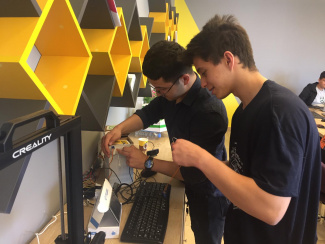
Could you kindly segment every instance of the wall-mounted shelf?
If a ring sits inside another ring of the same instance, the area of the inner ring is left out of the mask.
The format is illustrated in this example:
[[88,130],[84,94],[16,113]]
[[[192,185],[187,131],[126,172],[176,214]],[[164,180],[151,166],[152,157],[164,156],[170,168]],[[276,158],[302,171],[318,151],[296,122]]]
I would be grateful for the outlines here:
[[149,41],[150,47],[151,47],[157,42],[161,40],[166,40],[166,33],[151,33],[151,37]]
[[[147,83],[147,77],[143,75],[141,79],[139,93],[138,92],[138,97],[150,97],[151,95],[151,89],[149,85]],[[154,18],[148,17],[140,17],[140,23],[141,25],[145,25],[147,30],[147,36],[148,40],[150,40],[152,29]],[[151,45],[150,46],[150,42],[148,48],[149,49]]]
[[70,0],[71,5],[73,9],[79,23],[80,23],[82,19],[85,12],[86,7],[88,3],[88,0]]
[[147,32],[148,40],[150,40],[152,29],[154,18],[150,17],[141,17],[139,18],[140,24],[141,25],[146,25],[147,29]]
[[[125,90],[123,96],[124,97],[113,97],[111,102],[111,106],[114,107],[135,107],[137,98],[138,96],[140,82],[142,75],[142,73],[133,73],[128,75],[128,79],[127,81],[128,85],[125,86]],[[132,75],[135,75],[135,78],[132,82]]]
[[125,96],[124,92],[130,88],[126,81],[129,68],[131,62],[132,54],[127,32],[123,9],[118,6],[117,10],[122,26],[118,27],[114,27],[109,11],[109,7],[106,0],[88,1],[86,9],[81,22],[82,29],[93,56],[93,60],[90,66],[84,90],[78,107],[77,114],[81,116],[82,120],[81,124],[82,130],[103,131],[106,124],[108,111],[114,96],[121,98]]
[[168,15],[169,13],[169,19],[172,19],[172,5],[171,0],[166,0],[164,1],[168,4],[169,10]]
[[124,19],[123,12],[121,8],[117,8],[120,19],[122,26],[111,29],[82,29],[88,44],[93,56],[93,60],[90,66],[88,74],[93,75],[116,75],[116,84],[113,92],[113,96],[117,96],[122,97],[124,89],[127,75],[129,67],[131,60],[131,50],[128,38],[126,31]]
[[[142,64],[146,53],[149,49],[149,44],[147,35],[146,26],[141,26],[141,28],[143,36],[143,41],[130,41],[130,44],[132,52],[132,57],[130,66],[129,71],[131,73],[142,72]],[[145,87],[145,84],[143,84],[143,87]]]
[[80,25],[82,29],[114,29],[115,27],[111,19],[110,14],[110,10],[108,5],[107,0],[88,0],[88,2],[85,9],[82,17],[81,18]]
[[139,89],[138,97],[151,97],[152,95],[152,91],[150,86],[149,83],[147,83],[145,88],[143,88]]
[[176,7],[171,7],[170,15],[170,19],[173,19],[174,23],[172,24],[176,25],[177,24],[176,17],[176,13],[177,15],[176,11]]
[[154,19],[151,36],[149,40],[150,44],[150,47],[160,40],[168,40],[168,35],[170,31],[169,11],[169,7],[168,3],[165,3],[165,8],[163,12],[161,8],[160,7],[160,12],[149,12],[149,17],[155,18]]
[[124,17],[125,19],[125,23],[128,34],[129,40],[136,41],[142,41],[142,37],[139,19],[139,16],[137,7],[136,0],[115,0],[116,4],[117,7],[121,7],[123,10]]
[[[147,41],[143,41],[143,36],[147,34],[145,29],[141,28],[139,18],[137,7],[136,0],[116,0],[116,4],[118,7],[122,7],[125,18],[125,23],[128,34],[132,56],[130,64],[129,73],[127,81],[125,85],[124,92],[122,97],[113,97],[111,104],[111,106],[118,107],[135,107],[139,89],[140,83],[143,79],[141,74],[142,72],[142,63],[144,55],[143,54],[142,49],[146,50],[147,46],[144,43]],[[135,75],[133,81],[129,82],[131,79],[132,75]],[[144,37],[147,38],[147,36]]]
[[132,52],[132,57],[130,66],[129,71],[130,72],[142,72],[142,61],[140,57],[141,52],[143,43],[142,41],[130,41],[130,45]]
[[[58,1],[48,0],[44,6],[41,4],[42,13],[40,17],[23,18],[16,17],[12,18],[0,18],[0,65],[0,83],[2,88],[0,91],[0,98],[45,100],[48,100],[58,114],[74,115],[76,110],[91,60],[91,55],[78,23],[68,0]],[[30,56],[32,55],[38,58],[31,61]],[[37,65],[30,65],[35,61]],[[30,67],[36,67],[35,70]]]
[[166,2],[168,1],[164,0],[148,0],[149,12],[166,12]]
[[4,1],[0,1],[0,17],[38,17],[40,16],[42,12],[36,0],[22,0],[24,1],[18,0],[2,0]]
[[150,12],[148,16],[154,18],[154,21],[152,29],[152,33],[166,33],[168,32],[169,22],[169,14],[166,12]]
[[130,41],[131,46],[133,55],[129,71],[130,75],[135,74],[136,78],[133,85],[129,82],[127,82],[125,88],[123,96],[119,98],[115,97],[112,98],[111,106],[118,107],[135,107],[137,98],[139,93],[140,87],[146,87],[147,79],[142,73],[142,65],[144,57],[146,53],[149,49],[149,44],[147,36],[146,25],[141,26],[143,38],[143,41]]
[[174,33],[176,29],[175,24],[175,18],[176,8],[174,7],[172,7],[170,13],[169,18],[170,16],[169,21],[169,33],[168,35],[170,36],[172,41],[174,40]]
[[115,83],[115,76],[97,75],[88,75],[85,84],[80,100],[76,114],[81,116],[81,129],[89,131],[104,131],[107,119],[107,115],[109,110],[109,106],[111,103],[112,95]]
[[[148,36],[150,47],[160,40],[167,40],[169,35],[171,37],[170,41],[174,41],[177,34],[177,23],[179,14],[176,13],[176,8],[171,6],[171,0],[157,0],[155,1],[148,1],[149,5],[149,18],[140,18],[140,24],[144,24],[147,25],[148,32]],[[141,84],[138,96],[141,97],[151,97],[152,93],[150,85],[147,82],[144,87],[142,83]],[[152,31],[148,30],[152,28]]]
[[[141,51],[140,55],[141,65],[142,66],[143,61],[146,54],[150,47],[149,44],[148,36],[147,31],[147,27],[145,25],[141,25],[141,27],[143,35],[143,42]],[[144,75],[143,74],[141,80],[140,84],[140,88],[145,88],[146,86],[147,81],[147,77]]]

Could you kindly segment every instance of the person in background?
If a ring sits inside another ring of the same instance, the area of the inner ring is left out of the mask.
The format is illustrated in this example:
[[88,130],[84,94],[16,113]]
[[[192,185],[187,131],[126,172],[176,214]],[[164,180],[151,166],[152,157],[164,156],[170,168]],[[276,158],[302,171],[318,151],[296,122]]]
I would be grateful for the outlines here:
[[[223,102],[215,97],[206,88],[201,88],[200,79],[193,70],[191,64],[186,65],[181,61],[184,50],[178,43],[161,41],[152,46],[145,55],[143,66],[143,74],[147,76],[148,81],[158,95],[146,106],[118,125],[102,139],[102,150],[109,158],[110,152],[110,146],[123,135],[146,128],[162,119],[165,120],[170,142],[177,138],[183,138],[201,146],[214,157],[225,161],[227,156],[224,144],[225,133],[228,127],[228,120],[226,110]],[[176,174],[175,178],[184,181],[189,207],[192,228],[197,244],[221,243],[224,227],[225,215],[229,206],[229,202],[201,171],[194,167],[180,167],[174,163],[154,158],[150,164],[151,169],[145,168],[146,155],[132,145],[118,152],[125,156],[128,166],[139,169],[152,170],[170,176]]]
[[233,115],[231,129],[229,153],[229,162],[223,162],[213,156],[200,146],[183,139],[178,139],[172,145],[172,154],[174,162],[184,167],[195,167],[202,171],[211,181],[232,203],[228,211],[226,218],[224,237],[225,244],[259,244],[263,243],[286,244],[315,244],[317,240],[317,221],[320,191],[321,167],[319,137],[315,122],[307,106],[294,93],[261,75],[256,67],[249,38],[245,30],[233,16],[216,16],[205,24],[202,31],[190,41],[184,54],[184,60],[194,64],[197,71],[201,76],[201,85],[211,91],[217,98],[222,99],[232,93],[242,101]]
[[325,71],[323,71],[320,75],[318,82],[308,84],[302,91],[299,96],[305,103],[308,106],[323,106],[325,102]]

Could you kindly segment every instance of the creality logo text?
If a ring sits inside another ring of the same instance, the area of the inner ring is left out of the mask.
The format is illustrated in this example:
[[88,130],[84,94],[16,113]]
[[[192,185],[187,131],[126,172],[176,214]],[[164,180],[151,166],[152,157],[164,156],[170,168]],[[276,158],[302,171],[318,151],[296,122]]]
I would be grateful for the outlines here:
[[13,153],[12,157],[15,158],[17,158],[31,150],[36,148],[47,142],[51,139],[52,134],[49,134],[34,142],[29,144],[25,147],[21,148]]

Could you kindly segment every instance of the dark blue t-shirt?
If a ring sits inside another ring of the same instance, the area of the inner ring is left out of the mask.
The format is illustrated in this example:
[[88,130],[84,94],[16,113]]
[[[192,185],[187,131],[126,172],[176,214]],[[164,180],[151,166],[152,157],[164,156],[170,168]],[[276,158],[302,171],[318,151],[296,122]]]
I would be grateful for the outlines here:
[[297,244],[301,243],[308,244],[316,243],[316,232],[320,187],[320,176],[321,168],[319,134],[313,117],[304,102],[289,90],[268,79],[263,85],[259,92],[244,110],[240,104],[233,117],[230,142],[230,167],[239,173],[253,179],[260,188],[269,193],[278,196],[291,197],[291,202],[282,220],[276,226],[271,226],[247,214],[235,206],[230,206],[226,220],[225,231],[225,243],[236,244],[244,243],[255,244],[265,243],[284,244]]

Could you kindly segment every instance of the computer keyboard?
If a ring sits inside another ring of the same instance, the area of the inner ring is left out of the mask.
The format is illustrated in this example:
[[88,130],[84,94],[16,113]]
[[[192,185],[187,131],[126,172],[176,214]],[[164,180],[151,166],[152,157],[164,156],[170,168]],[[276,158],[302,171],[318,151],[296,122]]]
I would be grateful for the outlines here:
[[[169,210],[169,202],[171,186],[167,183],[149,182],[142,182],[137,191],[133,205],[120,239],[122,242],[143,243],[157,243],[161,244],[163,243],[167,227]],[[168,186],[164,193],[164,189],[167,184]]]

